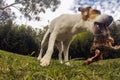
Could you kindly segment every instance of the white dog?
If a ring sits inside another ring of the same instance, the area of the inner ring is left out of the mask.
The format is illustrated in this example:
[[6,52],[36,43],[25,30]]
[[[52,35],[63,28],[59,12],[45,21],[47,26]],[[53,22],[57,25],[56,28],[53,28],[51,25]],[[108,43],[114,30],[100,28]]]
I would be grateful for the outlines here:
[[[94,18],[95,20],[96,16],[100,15],[100,11],[93,9],[90,7],[83,8],[81,7],[77,10],[81,11],[81,14],[64,14],[56,18],[52,21],[48,30],[44,36],[44,37],[41,43],[41,48],[40,53],[38,57],[39,61],[40,59],[40,64],[41,66],[45,66],[49,65],[50,61],[53,51],[55,42],[56,42],[57,47],[59,51],[59,58],[61,64],[62,62],[62,51],[64,54],[64,60],[66,65],[70,65],[70,63],[68,61],[68,55],[69,47],[73,38],[73,36],[79,33],[84,31],[88,31],[93,32],[92,25],[93,27]],[[48,48],[46,52],[46,53],[42,59],[42,57],[43,49],[45,45],[48,41]]]

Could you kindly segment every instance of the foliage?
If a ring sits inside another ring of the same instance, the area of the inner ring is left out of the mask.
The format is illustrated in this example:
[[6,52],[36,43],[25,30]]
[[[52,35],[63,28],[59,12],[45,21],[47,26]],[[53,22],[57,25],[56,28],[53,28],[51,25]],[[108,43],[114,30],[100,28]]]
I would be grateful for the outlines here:
[[93,40],[93,34],[89,32],[85,32],[81,33],[75,36],[75,37],[70,47],[70,51],[69,51],[71,58],[81,58],[79,57],[87,58],[91,55],[90,52],[90,48],[92,44]]
[[[117,21],[113,23],[110,28],[111,35],[114,39],[115,41],[115,45],[120,45],[120,35],[119,37],[120,33],[120,22],[116,23]],[[118,25],[117,26],[117,24],[118,24]]]
[[15,16],[14,11],[13,13],[9,7],[4,9],[2,9],[3,6],[7,6],[7,3],[6,5],[4,0],[0,0],[0,22],[1,24],[5,24],[8,20],[14,20],[15,18]]
[[21,2],[22,3],[22,7],[20,7],[20,12],[21,10],[22,14],[26,15],[24,16],[29,18],[29,20],[34,19],[39,21],[40,19],[39,13],[43,12],[44,13],[47,11],[45,10],[49,8],[53,11],[55,11],[58,6],[59,3],[60,5],[60,1],[58,0],[16,0],[16,2]]
[[[15,0],[15,2],[8,5],[5,1],[6,0],[1,0],[0,3],[0,12],[1,10],[3,14],[3,12],[7,14],[0,15],[3,17],[7,19],[8,15],[8,13],[10,18],[12,16],[10,13],[9,15],[10,6],[11,7],[16,8],[18,10],[26,17],[30,20],[33,20],[34,19],[39,21],[40,19],[40,15],[39,15],[42,11],[44,13],[47,11],[45,10],[49,8],[52,10],[50,11],[55,11],[58,6],[60,3],[60,1],[58,0]],[[16,6],[17,5],[19,6]]]
[[83,60],[70,60],[71,66],[65,66],[64,64],[60,64],[57,60],[52,60],[50,65],[47,67],[41,67],[39,66],[39,62],[36,58],[25,56],[14,54],[9,52],[3,51],[0,50],[0,80],[119,80],[120,78],[120,58],[116,59],[102,60],[98,62],[95,62],[91,64],[86,66],[82,65],[83,64]]
[[0,25],[0,49],[1,49],[17,53],[27,55],[31,55],[31,54],[35,56],[35,55],[37,56],[39,52],[39,48],[40,48],[39,46],[43,36],[44,33],[45,32],[39,29],[38,31],[34,29],[29,26],[28,27],[24,25],[19,26],[12,23],[12,21],[8,21],[7,24],[3,25]]

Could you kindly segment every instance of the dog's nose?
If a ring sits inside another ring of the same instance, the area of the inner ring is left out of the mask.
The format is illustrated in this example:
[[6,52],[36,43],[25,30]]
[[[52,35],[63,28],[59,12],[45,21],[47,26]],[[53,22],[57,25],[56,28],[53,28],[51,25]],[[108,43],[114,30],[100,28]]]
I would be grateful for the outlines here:
[[108,26],[112,23],[113,19],[113,17],[109,15],[103,14],[98,16],[97,16],[94,21],[94,24],[99,23],[99,24],[103,24],[107,27]]

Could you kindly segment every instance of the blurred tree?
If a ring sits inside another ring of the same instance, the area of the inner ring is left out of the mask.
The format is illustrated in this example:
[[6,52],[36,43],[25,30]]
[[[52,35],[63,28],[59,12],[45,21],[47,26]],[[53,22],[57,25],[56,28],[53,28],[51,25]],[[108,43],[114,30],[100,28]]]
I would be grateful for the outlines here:
[[120,35],[119,37],[120,33],[120,21],[118,20],[114,22],[113,23],[110,27],[111,36],[113,37],[115,41],[114,45],[120,45]]
[[[10,9],[10,7],[13,7],[19,10],[23,15],[29,19],[29,20],[34,19],[39,21],[40,19],[39,13],[43,12],[44,14],[46,10],[46,9],[50,8],[52,10],[50,11],[55,11],[59,4],[60,4],[60,0],[15,0],[15,2],[11,4],[7,5],[9,4],[6,4],[5,0],[1,0],[0,3],[0,11],[4,12],[7,18],[9,11],[6,9]],[[18,5],[19,4],[19,6],[15,6]],[[2,14],[1,16],[3,16]]]
[[[14,12],[11,12],[11,9],[8,7],[5,8],[4,6],[7,6],[7,4],[5,4],[4,0],[0,0],[0,23],[5,24],[8,20],[12,20],[16,17],[15,16]],[[3,9],[3,7],[4,7],[4,8]]]
[[[3,25],[4,24],[0,24],[0,49],[13,52],[16,53],[22,54],[24,55],[28,55],[37,56],[39,52],[40,47],[39,46],[41,41],[41,37],[38,36],[42,36],[44,35],[42,30],[41,29],[37,30],[36,30],[29,26],[28,27],[24,25],[19,26],[12,23],[12,21],[8,21],[7,23]],[[40,33],[42,34],[37,34]]]
[[81,33],[75,36],[75,37],[70,47],[69,53],[70,53],[71,58],[82,58],[80,57],[84,58],[87,58],[92,55],[90,53],[90,48],[92,44],[93,40],[93,34],[89,32],[84,32],[82,33]]

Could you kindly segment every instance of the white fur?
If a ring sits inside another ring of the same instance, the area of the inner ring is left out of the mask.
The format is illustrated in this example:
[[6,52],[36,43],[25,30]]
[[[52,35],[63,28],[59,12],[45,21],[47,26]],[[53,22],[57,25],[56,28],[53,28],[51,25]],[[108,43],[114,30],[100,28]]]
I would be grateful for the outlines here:
[[[80,14],[64,14],[54,19],[51,23],[48,30],[45,35],[41,43],[41,48],[40,53],[38,57],[39,61],[40,59],[40,64],[41,66],[45,66],[49,65],[52,54],[53,54],[53,49],[56,41],[56,44],[59,51],[59,57],[60,63],[64,63],[62,61],[62,51],[64,54],[64,60],[66,65],[70,65],[70,63],[68,61],[68,55],[69,47],[73,38],[73,36],[79,33],[84,31],[88,31],[93,32],[92,25],[93,27],[93,21],[83,21],[80,16]],[[48,48],[46,52],[46,53],[42,59],[42,57],[43,49],[45,45],[48,41]]]

